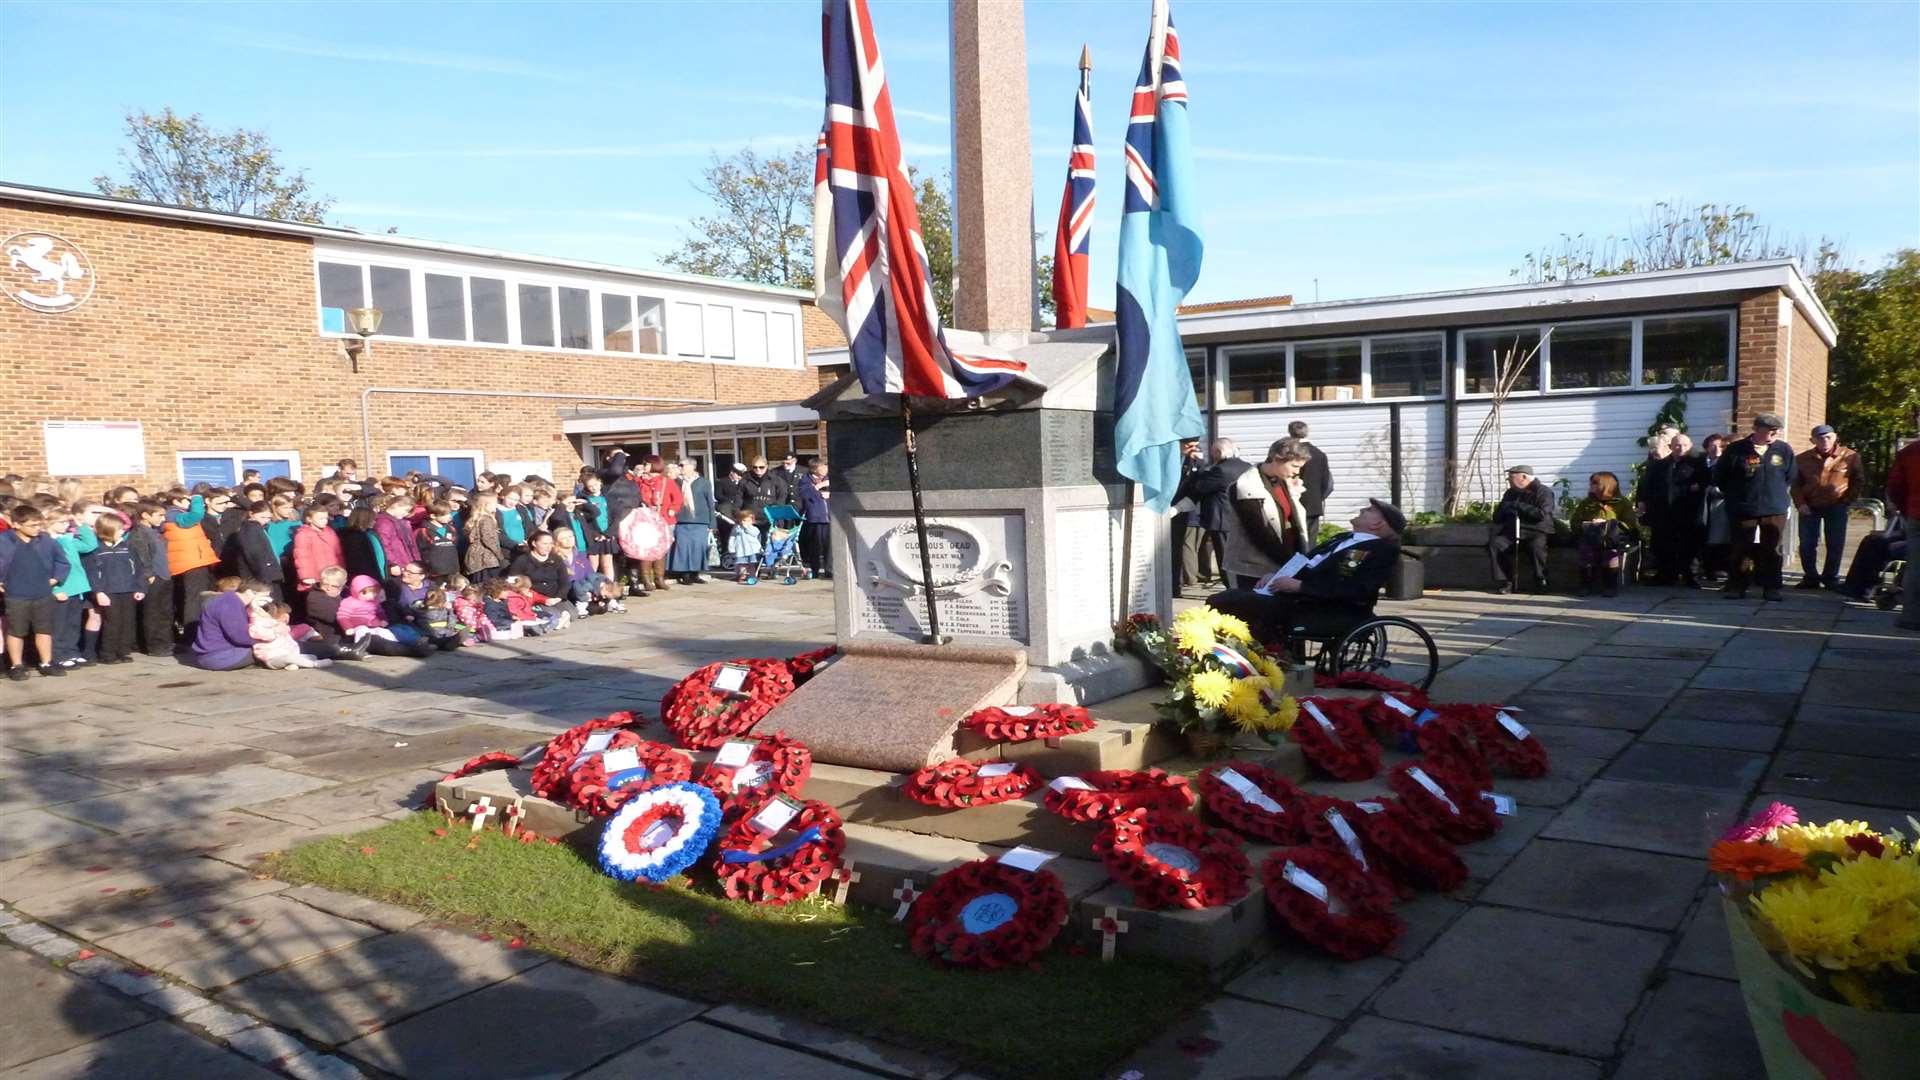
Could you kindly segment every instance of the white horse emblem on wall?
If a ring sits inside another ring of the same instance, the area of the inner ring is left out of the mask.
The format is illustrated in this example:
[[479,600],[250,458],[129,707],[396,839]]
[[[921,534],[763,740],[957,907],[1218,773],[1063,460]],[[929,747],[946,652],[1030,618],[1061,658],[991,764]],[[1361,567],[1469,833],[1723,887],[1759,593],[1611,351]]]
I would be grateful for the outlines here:
[[6,256],[8,273],[0,281],[0,289],[29,309],[46,312],[60,312],[72,309],[92,296],[94,281],[90,262],[79,248],[59,237],[44,233],[18,233],[0,243],[0,252]]

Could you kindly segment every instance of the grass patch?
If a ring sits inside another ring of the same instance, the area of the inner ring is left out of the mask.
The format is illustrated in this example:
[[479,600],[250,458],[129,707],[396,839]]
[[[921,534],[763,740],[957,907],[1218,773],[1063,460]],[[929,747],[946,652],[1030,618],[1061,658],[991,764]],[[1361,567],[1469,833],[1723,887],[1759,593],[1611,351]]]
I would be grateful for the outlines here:
[[836,907],[817,898],[785,908],[764,908],[727,899],[681,880],[654,889],[607,878],[570,846],[513,842],[495,829],[473,836],[460,828],[438,837],[444,818],[425,812],[365,833],[321,839],[295,848],[272,864],[278,876],[410,906],[444,920],[511,936],[584,965],[703,1000],[754,1005],[940,1054],[974,1068],[1008,1076],[1093,1076],[1211,992],[1201,970],[1135,957],[1109,965],[1056,944],[1037,971],[967,972],[946,970],[912,954],[902,929],[881,913]]

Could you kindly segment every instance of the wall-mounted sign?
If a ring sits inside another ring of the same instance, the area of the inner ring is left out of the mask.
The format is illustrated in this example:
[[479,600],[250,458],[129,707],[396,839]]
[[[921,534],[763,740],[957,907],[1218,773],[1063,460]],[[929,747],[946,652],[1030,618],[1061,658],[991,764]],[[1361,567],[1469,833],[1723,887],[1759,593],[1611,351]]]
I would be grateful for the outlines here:
[[137,422],[43,421],[43,431],[48,473],[53,476],[100,476],[145,475],[144,427]]
[[91,297],[95,287],[95,275],[91,262],[82,250],[67,240],[50,233],[21,232],[0,241],[0,256],[6,260],[0,275],[0,291],[30,310],[48,313],[60,313],[74,309]]

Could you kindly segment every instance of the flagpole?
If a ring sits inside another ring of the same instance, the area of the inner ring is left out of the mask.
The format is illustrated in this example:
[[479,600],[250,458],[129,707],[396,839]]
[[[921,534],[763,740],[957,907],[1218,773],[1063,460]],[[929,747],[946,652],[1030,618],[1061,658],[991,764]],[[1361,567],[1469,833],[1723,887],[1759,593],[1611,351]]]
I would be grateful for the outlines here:
[[940,631],[930,547],[918,466],[916,439],[908,395],[903,392],[899,396],[910,492],[927,606],[928,632],[922,639],[922,644],[937,645],[947,644],[947,640]]

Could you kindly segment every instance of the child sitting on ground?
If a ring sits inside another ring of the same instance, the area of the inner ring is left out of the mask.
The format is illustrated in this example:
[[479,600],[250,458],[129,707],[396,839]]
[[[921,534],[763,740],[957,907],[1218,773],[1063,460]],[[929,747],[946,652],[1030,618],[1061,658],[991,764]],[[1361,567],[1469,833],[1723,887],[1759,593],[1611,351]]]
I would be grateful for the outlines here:
[[[565,630],[570,622],[569,613],[563,609],[549,609],[553,599],[536,592],[528,578],[518,575],[511,575],[504,579],[510,589],[505,599],[516,623],[528,634],[537,635]],[[537,623],[539,630],[532,629]]]
[[458,647],[468,635],[457,619],[445,588],[436,587],[429,590],[422,602],[418,622],[429,640],[437,647],[445,650]]
[[415,627],[390,624],[383,613],[384,594],[381,585],[370,576],[360,575],[351,580],[347,594],[339,602],[336,620],[343,633],[354,642],[370,637],[375,639],[371,650],[378,655],[412,655],[425,658],[434,648]]
[[485,597],[480,587],[465,583],[456,593],[450,585],[448,589],[456,621],[466,633],[461,644],[468,646],[492,642],[494,634],[494,626],[485,609]]
[[749,509],[742,509],[735,516],[736,524],[728,541],[728,554],[733,560],[736,571],[736,581],[745,584],[757,584],[756,570],[762,549],[754,513]]
[[333,661],[308,655],[302,652],[291,633],[291,608],[286,603],[273,601],[264,593],[256,597],[250,613],[249,633],[254,642],[251,650],[257,662],[271,669],[320,668],[330,666]]
[[569,599],[575,604],[575,615],[581,617],[625,610],[619,598],[619,588],[611,579],[595,571],[589,554],[577,546],[575,535],[571,529],[562,529],[554,534],[556,552],[567,561],[569,569]]

